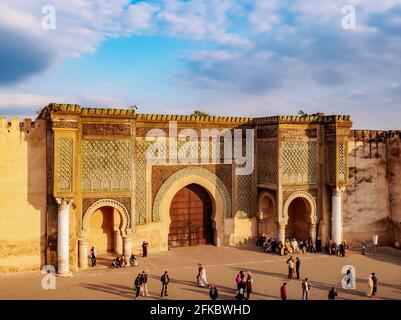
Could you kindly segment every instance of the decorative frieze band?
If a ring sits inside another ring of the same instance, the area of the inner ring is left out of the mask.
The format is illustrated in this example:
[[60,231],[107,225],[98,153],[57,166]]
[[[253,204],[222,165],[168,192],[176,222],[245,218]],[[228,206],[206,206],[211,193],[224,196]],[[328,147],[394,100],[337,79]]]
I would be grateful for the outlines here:
[[83,134],[86,135],[90,135],[107,136],[111,135],[130,136],[131,134],[131,124],[120,124],[98,123],[84,123],[83,126]]

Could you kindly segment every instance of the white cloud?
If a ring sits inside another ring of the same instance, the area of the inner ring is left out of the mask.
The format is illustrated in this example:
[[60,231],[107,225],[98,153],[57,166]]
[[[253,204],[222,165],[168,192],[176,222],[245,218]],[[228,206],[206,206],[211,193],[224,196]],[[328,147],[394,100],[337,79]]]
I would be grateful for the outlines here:
[[30,108],[35,110],[52,102],[67,103],[73,101],[72,97],[58,96],[50,96],[34,94],[25,93],[21,94],[17,93],[10,93],[0,92],[0,109],[6,109],[18,107],[19,108]]

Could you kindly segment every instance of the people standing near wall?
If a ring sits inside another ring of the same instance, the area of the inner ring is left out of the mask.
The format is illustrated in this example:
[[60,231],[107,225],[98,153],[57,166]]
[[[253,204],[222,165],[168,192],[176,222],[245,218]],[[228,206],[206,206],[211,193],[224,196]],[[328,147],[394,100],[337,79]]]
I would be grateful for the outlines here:
[[301,262],[298,256],[296,259],[295,268],[296,266],[296,278],[299,279],[300,279],[300,268]]
[[376,255],[376,252],[378,244],[378,235],[374,235],[373,238],[373,255]]
[[149,294],[147,285],[148,277],[145,271],[142,271],[142,295],[144,296],[146,295],[147,297],[151,296]]
[[362,241],[361,244],[361,251],[362,255],[366,255],[367,247],[367,245],[365,241]]
[[312,253],[316,253],[316,251],[317,251],[315,247],[315,243],[314,243],[312,238],[310,238],[309,241],[309,252]]
[[286,255],[288,253],[292,253],[292,249],[291,244],[289,240],[290,239],[286,239],[285,244],[284,254]]
[[90,251],[91,253],[91,259],[92,267],[96,266],[96,254],[94,246],[92,246]]
[[293,240],[292,239],[291,244],[292,252],[299,252],[298,243],[296,239],[294,237]]
[[139,272],[134,282],[134,287],[136,294],[136,298],[135,298],[137,301],[141,290],[142,284],[142,276]]
[[317,238],[316,243],[316,251],[318,252],[322,252],[322,242],[320,238]]
[[168,296],[167,291],[168,285],[170,280],[169,278],[168,271],[164,271],[166,272],[162,275],[160,280],[162,284],[161,297],[163,297],[163,295]]
[[282,286],[280,288],[280,293],[281,299],[284,300],[282,301],[287,300],[287,295],[286,282],[284,282]]
[[302,282],[302,300],[308,300],[309,298],[310,291],[311,287],[308,281],[308,278],[304,278],[306,279]]
[[280,240],[277,246],[277,249],[278,253],[281,257],[283,249],[283,247],[282,240],[281,242]]
[[149,244],[147,241],[143,241],[142,245],[143,253],[143,257],[147,257]]

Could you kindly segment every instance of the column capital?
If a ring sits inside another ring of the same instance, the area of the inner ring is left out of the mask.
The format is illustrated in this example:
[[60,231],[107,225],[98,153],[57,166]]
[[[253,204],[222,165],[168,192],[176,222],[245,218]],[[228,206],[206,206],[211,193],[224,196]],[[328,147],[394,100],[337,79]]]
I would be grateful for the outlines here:
[[337,197],[341,196],[341,189],[338,187],[334,187],[332,188],[333,196]]
[[63,208],[64,207],[68,207],[73,201],[72,199],[62,198],[55,197],[55,199],[56,203],[60,206],[59,207]]
[[334,187],[332,188],[333,194],[333,196],[341,196],[342,192],[346,191],[345,190],[345,187]]

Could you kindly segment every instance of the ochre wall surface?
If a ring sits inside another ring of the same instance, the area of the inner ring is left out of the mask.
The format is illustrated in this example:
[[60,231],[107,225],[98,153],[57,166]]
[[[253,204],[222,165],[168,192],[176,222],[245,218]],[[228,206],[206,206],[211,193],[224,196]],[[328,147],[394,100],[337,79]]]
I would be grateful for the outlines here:
[[399,137],[390,138],[388,131],[385,137],[380,138],[376,137],[376,132],[364,131],[363,138],[361,132],[353,132],[353,136],[349,143],[349,183],[344,193],[343,202],[343,238],[349,241],[352,246],[358,246],[363,239],[371,244],[373,235],[379,234],[379,245],[394,245],[396,241],[400,241],[401,230],[400,226],[401,218],[401,206],[400,141]]
[[46,207],[46,121],[38,120],[31,124],[30,118],[20,123],[19,119],[12,119],[10,125],[6,118],[0,118],[0,251],[0,272],[8,272],[28,270],[37,270],[41,268],[44,262],[44,243]]

